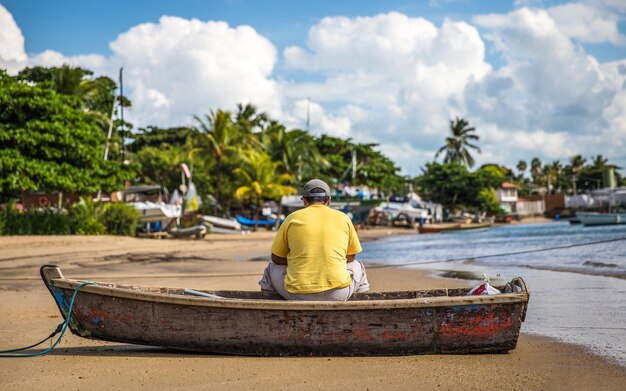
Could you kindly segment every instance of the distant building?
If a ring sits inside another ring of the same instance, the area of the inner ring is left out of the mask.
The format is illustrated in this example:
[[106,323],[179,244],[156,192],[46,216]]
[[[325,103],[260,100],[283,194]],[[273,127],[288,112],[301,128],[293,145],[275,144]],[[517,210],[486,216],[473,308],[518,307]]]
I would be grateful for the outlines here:
[[515,212],[516,208],[514,207],[518,200],[518,186],[514,184],[508,182],[504,182],[501,188],[496,191],[496,196],[499,202],[502,209],[508,213]]
[[509,214],[514,214],[520,217],[537,216],[543,215],[546,209],[546,196],[533,196],[522,198],[518,197],[518,186],[508,182],[504,182],[501,188],[496,191],[496,195],[502,209]]

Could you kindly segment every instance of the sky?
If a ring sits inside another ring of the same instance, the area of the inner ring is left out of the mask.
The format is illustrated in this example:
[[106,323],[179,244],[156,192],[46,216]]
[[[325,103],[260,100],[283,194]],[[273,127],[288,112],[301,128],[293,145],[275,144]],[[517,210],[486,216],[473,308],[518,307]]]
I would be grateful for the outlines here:
[[136,127],[195,125],[194,115],[202,116],[216,109],[235,110],[237,103],[251,103],[290,128],[306,129],[308,115],[310,132],[348,138],[357,142],[378,144],[381,151],[397,163],[405,175],[418,175],[426,163],[431,162],[449,134],[449,121],[457,117],[465,118],[480,136],[480,154],[474,153],[477,164],[496,163],[514,168],[519,161],[539,157],[544,163],[559,160],[564,164],[576,153],[588,158],[602,153],[612,163],[626,168],[626,0],[543,1],[539,0],[494,1],[454,0],[407,1],[323,0],[279,1],[247,0],[107,0],[80,1],[0,0],[0,66],[13,75],[29,65],[56,66],[66,63],[117,79],[120,67],[124,68],[124,91],[134,106],[124,114]]

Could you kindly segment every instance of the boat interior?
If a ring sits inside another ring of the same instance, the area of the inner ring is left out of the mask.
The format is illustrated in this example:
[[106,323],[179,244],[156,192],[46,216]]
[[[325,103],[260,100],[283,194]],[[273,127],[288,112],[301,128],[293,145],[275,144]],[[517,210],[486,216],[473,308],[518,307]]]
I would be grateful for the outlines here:
[[[390,300],[399,300],[432,297],[442,297],[465,296],[472,288],[467,286],[466,288],[444,289],[437,289],[410,291],[368,292],[354,294],[348,301]],[[210,290],[196,290],[199,292],[217,296],[227,299],[264,300],[273,300],[282,301],[284,300],[278,293],[262,291]],[[192,297],[196,296],[185,293],[185,289],[179,288],[153,287],[147,287],[98,282],[98,286],[150,293],[173,295],[178,295]],[[493,286],[503,292],[505,292],[506,285]],[[519,291],[524,291],[523,283],[516,282]]]

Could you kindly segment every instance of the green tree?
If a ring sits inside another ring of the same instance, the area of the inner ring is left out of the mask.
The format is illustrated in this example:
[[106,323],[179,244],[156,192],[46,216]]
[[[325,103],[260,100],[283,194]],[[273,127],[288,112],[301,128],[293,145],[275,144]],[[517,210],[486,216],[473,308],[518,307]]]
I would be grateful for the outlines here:
[[469,126],[469,123],[463,118],[456,117],[454,121],[450,120],[450,130],[452,134],[451,136],[446,138],[445,143],[436,153],[435,158],[437,158],[441,153],[445,152],[444,163],[457,162],[470,167],[474,166],[474,160],[469,151],[470,148],[480,153],[481,151],[479,147],[472,143],[472,141],[479,141],[479,136],[475,134],[475,128]]
[[572,193],[577,195],[577,188],[579,188],[577,183],[580,175],[584,168],[586,163],[586,159],[582,157],[583,156],[579,154],[571,157],[570,156],[569,163],[565,168],[566,175],[570,175],[572,182]]
[[248,150],[242,157],[242,166],[234,170],[235,174],[240,177],[244,185],[236,189],[235,196],[238,200],[248,200],[256,207],[255,220],[259,220],[259,213],[263,205],[264,199],[280,200],[283,195],[297,194],[297,190],[293,187],[286,184],[292,180],[291,174],[279,174],[281,163],[274,161],[265,153],[252,150]]
[[493,213],[501,212],[495,196],[495,190],[501,186],[508,172],[506,168],[493,164],[485,165],[472,174],[465,166],[457,162],[443,163],[434,162],[426,165],[423,170],[423,174],[415,179],[420,189],[421,195],[425,198],[444,205],[452,209],[486,211]]
[[527,163],[523,160],[519,160],[519,161],[516,167],[518,171],[518,179],[521,180],[523,179],[525,172],[528,167]]
[[281,161],[284,172],[292,174],[296,183],[300,183],[306,178],[318,177],[320,173],[330,167],[330,163],[323,157],[318,148],[316,139],[307,132],[303,130],[297,129],[287,131],[284,126],[275,121],[271,121],[261,134],[261,143],[262,147],[270,156],[275,161]]
[[[317,142],[320,153],[329,163],[328,167],[320,172],[320,177],[336,183],[349,179],[354,184],[366,184],[384,191],[389,192],[404,190],[407,179],[398,174],[400,170],[391,159],[375,149],[379,144],[361,144],[353,143],[350,138],[345,140],[335,137],[322,135]],[[356,178],[351,178],[353,152],[356,152],[357,163]]]
[[530,171],[531,177],[534,185],[537,186],[541,186],[543,183],[542,175],[541,174],[542,168],[542,164],[539,158],[535,157],[531,160]]
[[94,117],[89,115],[83,110],[81,101],[77,97],[59,94],[47,86],[29,85],[0,72],[0,156],[0,192],[4,197],[13,196],[24,190],[39,190],[67,192],[86,194],[100,190],[113,191],[122,189],[124,180],[134,178],[134,166],[110,161],[106,162],[102,160],[105,138]]
[[222,203],[222,191],[226,160],[229,156],[242,149],[241,139],[238,127],[234,125],[230,112],[221,110],[205,115],[204,120],[196,115],[195,118],[199,125],[199,130],[203,135],[201,143],[198,147],[201,154],[205,154],[213,159],[215,165],[214,176],[214,196],[216,203],[214,212],[217,213],[217,207]]

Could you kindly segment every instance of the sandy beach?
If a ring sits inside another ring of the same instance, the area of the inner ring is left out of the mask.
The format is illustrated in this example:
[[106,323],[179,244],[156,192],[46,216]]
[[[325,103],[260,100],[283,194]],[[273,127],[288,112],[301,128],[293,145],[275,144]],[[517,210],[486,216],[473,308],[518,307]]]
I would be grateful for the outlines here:
[[[187,354],[156,348],[109,343],[79,338],[68,333],[57,349],[45,357],[18,359],[0,359],[0,388],[5,389],[66,389],[145,388],[226,390],[231,389],[346,389],[477,389],[501,388],[517,390],[535,390],[554,389],[583,390],[593,389],[618,390],[626,383],[626,369],[585,349],[539,336],[522,334],[515,350],[505,354],[464,355],[454,356],[435,355],[396,357],[358,357],[266,358]],[[47,336],[61,320],[55,304],[39,278],[38,269],[42,264],[58,264],[67,277],[126,283],[207,289],[259,290],[257,282],[264,267],[274,233],[259,232],[247,235],[209,236],[202,240],[160,240],[119,237],[50,236],[0,237],[0,350],[27,345]],[[377,291],[464,286],[467,281],[436,277],[430,271],[387,268],[371,270],[368,274],[372,289]],[[374,240],[381,237],[406,233],[411,230],[379,228],[359,232],[362,240]]]

